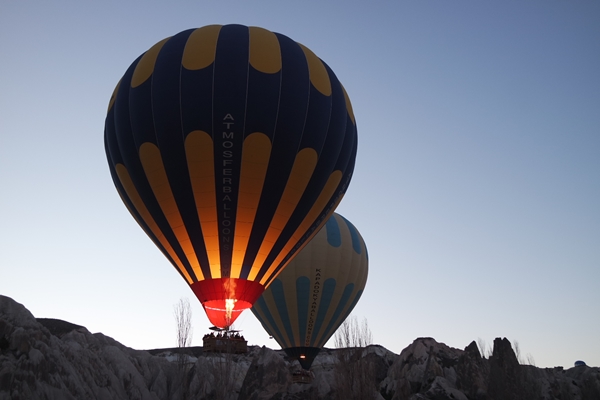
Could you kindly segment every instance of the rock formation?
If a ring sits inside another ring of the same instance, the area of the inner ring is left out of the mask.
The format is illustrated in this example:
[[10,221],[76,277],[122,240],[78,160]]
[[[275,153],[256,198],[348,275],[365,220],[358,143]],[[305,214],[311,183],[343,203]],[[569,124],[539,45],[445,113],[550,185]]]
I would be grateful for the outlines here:
[[[348,393],[355,393],[354,397],[393,400],[444,399],[463,400],[578,399],[600,400],[600,369],[582,365],[565,370],[561,368],[540,368],[519,364],[508,339],[494,340],[493,354],[487,359],[482,357],[474,341],[463,350],[451,348],[430,338],[419,338],[397,355],[380,346],[350,349],[324,349],[315,360],[312,369],[314,376],[312,383],[294,383],[292,373],[300,368],[298,363],[287,358],[284,352],[252,346],[247,354],[237,355],[206,353],[200,347],[140,351],[129,348],[100,333],[91,334],[86,328],[63,321],[51,319],[37,319],[22,305],[7,297],[0,296],[0,400],[71,399],[94,399],[103,400],[136,399],[144,400],[167,399],[179,400],[190,399],[252,399],[348,399]],[[340,364],[340,358],[348,361]]]

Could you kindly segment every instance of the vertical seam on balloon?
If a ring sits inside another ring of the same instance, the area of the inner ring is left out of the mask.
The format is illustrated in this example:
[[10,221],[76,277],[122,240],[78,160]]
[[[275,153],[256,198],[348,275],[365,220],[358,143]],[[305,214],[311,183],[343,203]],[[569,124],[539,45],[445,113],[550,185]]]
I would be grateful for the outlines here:
[[298,152],[295,159],[294,164],[283,193],[265,236],[254,261],[248,279],[255,280],[265,261],[301,199],[311,178],[317,164],[318,158],[315,150],[311,148],[306,148]]
[[232,256],[232,266],[231,275],[234,277],[239,277],[243,266],[242,264],[255,220],[259,202],[261,197],[269,162],[271,149],[270,139],[264,133],[256,132],[251,134],[245,139],[242,151],[242,159],[240,171],[240,177],[238,199],[234,237],[234,242]]
[[[197,28],[191,33],[186,42],[182,57],[182,67],[188,70],[199,70],[207,67],[214,62],[218,38],[222,27],[221,25],[210,25],[205,27]],[[209,54],[209,47],[213,54]]]
[[[292,305],[296,305],[296,281],[294,278],[292,281],[288,280],[281,280],[284,291],[284,296],[286,303],[286,307],[288,315],[288,320],[290,327],[292,333],[293,331],[292,340],[294,346],[301,346],[302,339],[300,336],[299,322],[299,318],[297,312],[297,308]],[[293,271],[289,271],[293,274],[294,276]]]
[[[282,64],[281,57],[281,52],[277,36],[272,32],[262,28],[256,27],[249,27],[249,64],[255,69],[263,73],[272,74],[279,72]],[[280,56],[270,60],[265,54],[272,55],[276,53]],[[253,39],[257,36],[257,40]]]
[[120,84],[121,84],[121,80],[119,80],[113,92],[109,101],[108,109],[107,110],[107,114],[109,113],[114,104],[116,100],[116,96],[119,90]]
[[345,99],[346,107],[347,112],[354,126],[355,125],[356,125],[354,114],[350,99],[343,85],[340,83]]
[[197,212],[200,223],[203,236],[212,278],[216,279],[221,277],[220,260],[220,247],[218,229],[218,219],[216,209],[216,192],[214,166],[213,141],[209,134],[203,131],[193,131],[186,137],[184,146],[187,160],[188,170]]
[[330,306],[337,286],[337,282],[335,278],[330,277],[326,279],[323,283],[321,287],[321,293],[318,301],[319,307],[315,318],[314,325],[310,341],[311,347],[314,347],[316,342],[317,338],[321,336],[321,331],[325,317]]
[[[342,172],[336,169],[329,177],[323,189],[310,210],[292,236],[285,245],[282,250],[263,276],[260,283],[268,287],[266,283],[271,281],[270,276],[275,270],[285,257],[308,230],[325,208],[334,195],[337,188],[342,177]],[[297,253],[318,231],[316,228],[311,235],[296,252]],[[327,216],[322,222],[321,226],[325,223],[335,209],[331,209]]]
[[342,218],[346,225],[351,236],[352,247],[354,251],[358,254],[361,254],[362,249],[361,244],[361,240],[356,228],[347,220],[344,217],[340,216]]
[[289,347],[286,343],[285,337],[282,334],[274,320],[269,308],[266,303],[264,296],[258,299],[255,306],[251,310],[258,316],[257,314],[262,314],[263,318],[267,323],[267,325],[261,321],[261,323],[265,329],[271,336],[275,337],[276,341],[284,348]]
[[276,329],[279,337],[281,338],[281,342],[283,343],[282,348],[292,347],[293,345],[285,334],[285,330],[283,322],[281,317],[278,312],[274,314],[269,311],[272,310],[277,310],[275,299],[271,290],[266,296],[263,296],[264,304],[269,312],[270,319],[273,325]]
[[163,247],[171,257],[171,258],[190,285],[195,281],[192,278],[189,274],[179,258],[154,220],[138,192],[125,166],[119,163],[115,165],[115,169],[120,182],[130,200],[140,216]]
[[322,94],[326,96],[331,96],[332,92],[331,82],[329,78],[329,75],[322,61],[319,57],[315,55],[312,51],[305,46],[299,43],[297,43],[302,50],[305,56],[309,70],[309,78],[312,85]]
[[[297,308],[296,312],[298,320],[299,345],[303,347],[307,339],[306,337],[310,300],[310,279],[305,276],[300,276],[294,282],[295,286],[296,302]],[[306,289],[302,290],[299,289]]]
[[159,149],[154,143],[146,142],[140,146],[139,153],[139,157],[146,176],[155,197],[172,230],[184,252],[198,279],[205,279],[199,264],[194,248],[180,213],[170,186]]
[[273,282],[273,286],[271,290],[276,308],[281,319],[282,326],[287,335],[290,346],[295,346],[295,336],[291,325],[290,316],[288,311],[287,302],[285,296],[285,291],[283,287],[283,283],[279,280]]
[[[234,228],[233,243],[231,252],[230,271],[230,276],[234,276],[237,278],[241,277],[242,265],[244,258],[245,249],[247,246],[250,234],[246,235],[248,236],[241,245],[238,245],[239,240],[238,233],[238,219],[241,222],[239,211],[242,198],[242,194],[241,190],[242,186],[242,175],[244,164],[245,147],[249,138],[253,134],[251,134],[244,138],[242,145],[242,154],[240,160],[240,174],[238,182],[238,188],[236,210],[236,219]],[[246,131],[245,123],[246,121],[248,109],[248,98],[250,74],[250,29],[248,26],[248,62],[246,68],[246,81],[244,104],[244,109],[242,129],[242,135],[245,135]],[[236,249],[241,247],[245,248],[244,249],[241,256],[236,259]],[[254,140],[250,139],[249,144]],[[257,212],[254,209],[254,214]]]
[[349,300],[354,292],[355,287],[354,283],[348,283],[344,288],[344,290],[340,298],[340,301],[334,312],[330,321],[326,328],[323,332],[323,334],[317,343],[317,347],[323,346],[328,333],[332,330],[336,330],[343,322],[348,316],[354,307],[359,298],[355,297],[353,302],[349,303]]
[[342,239],[341,232],[339,224],[335,215],[334,214],[331,218],[327,219],[325,224],[326,228],[325,230],[326,234],[327,242],[330,246],[335,247],[340,247],[342,244]]
[[[339,304],[343,286],[345,287],[347,280],[347,274],[342,273],[346,268],[346,263],[348,244],[347,236],[345,231],[341,225],[340,216],[334,213],[327,221],[324,228],[319,231],[318,235],[327,236],[325,250],[326,253],[324,257],[329,261],[326,266],[323,266],[324,270],[322,274],[322,279],[327,278],[335,278],[336,283],[336,287],[331,296],[331,304]],[[329,240],[330,230],[337,230],[339,237],[339,246],[335,247]],[[336,307],[330,306],[323,314],[324,321],[330,321]],[[312,344],[319,343],[324,334],[324,330],[320,329],[317,333]],[[350,256],[354,255],[350,252]]]
[[168,37],[157,43],[148,50],[142,57],[136,66],[131,79],[131,87],[134,88],[139,86],[149,79],[152,75],[158,55],[164,45],[171,37]]

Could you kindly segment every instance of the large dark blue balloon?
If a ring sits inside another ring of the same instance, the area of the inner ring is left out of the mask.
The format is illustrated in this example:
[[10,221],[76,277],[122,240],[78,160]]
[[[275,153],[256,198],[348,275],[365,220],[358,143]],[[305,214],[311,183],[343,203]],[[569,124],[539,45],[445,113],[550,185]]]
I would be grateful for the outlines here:
[[105,127],[105,147],[112,177],[119,194],[135,219],[192,288],[215,325],[228,327],[243,309],[249,308],[293,256],[329,217],[343,196],[352,175],[357,146],[357,132],[350,102],[342,86],[330,68],[308,49],[283,35],[260,28],[237,25],[215,25],[185,31],[159,42],[133,62],[117,86],[110,101]]

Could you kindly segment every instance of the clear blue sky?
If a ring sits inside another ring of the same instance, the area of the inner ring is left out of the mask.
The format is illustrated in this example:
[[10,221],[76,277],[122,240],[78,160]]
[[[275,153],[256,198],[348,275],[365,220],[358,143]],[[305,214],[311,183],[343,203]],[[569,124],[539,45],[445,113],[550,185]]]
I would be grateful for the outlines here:
[[[332,67],[352,98],[359,131],[359,148],[354,179],[338,211],[359,229],[370,251],[370,273],[365,292],[353,315],[367,318],[375,342],[397,353],[418,337],[429,336],[459,349],[480,338],[490,345],[496,336],[518,341],[524,358],[530,353],[538,366],[572,366],[576,359],[600,366],[600,2],[596,1],[230,1],[104,1],[100,2],[0,0],[0,292],[24,304],[35,316],[65,319],[110,336],[135,349],[175,346],[174,304],[183,296],[193,301],[196,346],[210,323],[186,284],[129,215],[115,191],[104,154],[103,135],[105,113],[114,86],[132,61],[156,42],[185,29],[212,24],[242,23],[280,32],[309,47]],[[248,311],[235,323],[251,343],[277,348]]]

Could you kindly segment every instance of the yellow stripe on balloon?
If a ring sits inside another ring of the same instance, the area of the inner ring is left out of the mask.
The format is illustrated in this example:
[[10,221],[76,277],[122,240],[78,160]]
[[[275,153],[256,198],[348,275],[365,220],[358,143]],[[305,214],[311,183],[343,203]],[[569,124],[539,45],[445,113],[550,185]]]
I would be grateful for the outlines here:
[[148,50],[142,57],[138,63],[134,71],[131,81],[131,87],[134,88],[140,85],[150,78],[153,72],[157,57],[164,44],[171,38],[169,37],[157,43]]
[[299,202],[311,178],[318,161],[318,156],[315,150],[311,148],[305,148],[298,152],[285,188],[267,232],[260,247],[248,277],[249,280],[254,280],[281,233]]
[[186,256],[198,280],[205,279],[201,269],[194,249],[173,195],[163,163],[159,148],[154,143],[146,142],[141,145],[139,152],[139,156],[145,173],[151,188],[157,201],[171,228]]
[[[116,172],[120,182],[125,191],[127,196],[146,225],[151,231],[174,262],[189,284],[191,285],[194,281],[171,246],[158,226],[140,196],[126,168],[123,164],[117,164],[115,167]],[[124,195],[119,192],[122,198]],[[132,215],[136,216],[133,212]]]
[[262,28],[256,27],[249,27],[249,61],[253,68],[261,72],[272,74],[281,70],[282,63],[280,46],[276,35],[272,32]]
[[182,66],[188,70],[199,70],[207,67],[213,63],[215,59],[218,38],[222,25],[210,25],[194,30],[189,36],[184,49],[182,60]]
[[298,43],[298,44],[302,49],[305,55],[308,64],[310,80],[314,87],[321,93],[326,96],[330,96],[332,92],[331,83],[326,69],[322,61],[309,49],[302,44]]
[[[264,285],[266,290],[270,285],[273,281],[273,280],[277,278],[290,262],[291,260],[295,259],[296,255],[314,238],[323,227],[326,223],[333,213],[336,207],[332,207],[332,210],[326,214],[323,220],[316,228],[313,232],[307,239],[294,253],[290,254],[288,261],[276,274],[272,274],[270,278],[266,281]],[[283,250],[279,255],[284,255]],[[273,268],[270,268],[269,271],[273,271]]]
[[268,136],[262,133],[256,132],[249,135],[244,141],[242,152],[239,187],[233,250],[232,257],[232,264],[231,277],[236,278],[240,278],[244,256],[246,252],[250,236],[261,196],[269,162],[271,150],[271,142]]
[[111,96],[108,107],[107,113],[111,110],[112,106],[113,106],[116,99],[116,96],[118,92],[120,86],[121,80],[119,80]]
[[341,86],[345,97],[345,101],[348,114],[349,115],[351,119],[353,124],[356,125],[355,119],[351,102],[349,97],[345,89],[341,84],[340,82],[340,86]]
[[[336,188],[338,187],[342,177],[342,171],[336,170],[330,175],[326,184],[308,213],[287,243],[259,282],[264,285],[271,282],[274,277],[271,277],[277,267],[308,230],[314,222],[323,211],[335,193]],[[301,250],[319,230],[315,229],[312,234],[296,252]],[[320,226],[324,225],[335,209],[333,207],[326,216]]]
[[209,264],[210,264],[211,275],[212,279],[221,278],[220,250],[217,211],[213,145],[213,141],[210,135],[203,131],[197,130],[192,132],[185,138],[185,147],[187,162],[193,194],[205,244]]

